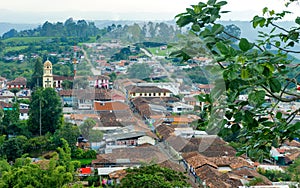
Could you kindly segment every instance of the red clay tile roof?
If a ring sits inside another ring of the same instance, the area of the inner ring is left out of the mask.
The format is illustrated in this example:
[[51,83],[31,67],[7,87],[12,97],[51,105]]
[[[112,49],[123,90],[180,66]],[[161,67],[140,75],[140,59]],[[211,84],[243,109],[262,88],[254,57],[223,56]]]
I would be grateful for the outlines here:
[[8,82],[7,81],[7,85],[21,85],[26,86],[27,82],[26,78],[20,77],[16,78],[15,80]]
[[103,100],[108,101],[106,100],[111,100],[111,96],[108,90],[99,88],[89,88],[85,89],[73,90],[73,95],[76,96],[77,99],[82,99],[99,100]]
[[108,76],[102,75],[98,75],[94,77],[92,77],[92,79],[103,80],[110,80],[110,77]]
[[0,76],[0,81],[6,81],[7,79],[3,77]]
[[171,91],[167,89],[162,89],[158,87],[152,86],[134,86],[130,89],[129,93],[171,93]]
[[19,112],[22,113],[28,113],[29,111],[29,109],[20,109]]
[[131,111],[114,111],[112,112],[108,111],[104,111],[99,114],[100,120],[99,128],[100,127],[123,127],[129,125],[136,125],[137,123],[137,122]]
[[125,111],[130,110],[129,106],[127,104],[117,101],[113,101],[115,102],[108,101],[110,102],[94,102],[94,107],[95,111]]
[[262,178],[263,182],[258,183],[258,185],[272,185],[272,182],[264,176],[258,173],[255,169],[247,168],[240,168],[236,169],[230,172],[230,174],[235,174],[239,176],[248,180],[250,180],[255,177],[259,177]]
[[108,163],[117,163],[118,158],[119,159],[129,159],[130,163],[149,163],[155,161],[156,163],[160,163],[167,160],[168,158],[167,156],[160,151],[160,149],[155,146],[149,145],[147,146],[142,147],[126,148],[122,148],[114,149],[113,148],[112,153],[104,154],[98,154],[96,159],[92,161],[92,164],[98,165]]
[[220,172],[215,168],[209,165],[206,164],[200,167],[195,170],[196,173],[202,181],[205,181],[206,185],[211,188],[230,188],[233,187],[229,184],[224,182],[223,179],[219,178],[222,176],[222,173]]
[[98,119],[99,116],[96,114],[71,114],[70,117],[70,119],[75,120],[83,121],[87,118]]
[[220,157],[208,157],[207,159],[218,166],[219,167],[229,166],[231,169],[235,169],[239,168],[244,167],[254,168],[254,166],[253,166],[243,158],[241,157],[233,157],[224,156]]
[[63,90],[59,91],[59,95],[62,96],[72,96],[73,92],[73,90],[69,89],[67,90]]
[[157,132],[161,139],[166,139],[174,133],[174,128],[170,127],[171,126],[164,124],[159,125],[158,127],[156,127],[155,131]]
[[70,77],[57,75],[53,75],[53,80],[63,81],[66,80],[70,80],[70,81],[74,80],[74,77]]
[[209,166],[216,168],[217,170],[218,166],[212,162],[208,160],[207,159],[206,157],[202,155],[197,152],[190,152],[188,153],[183,153],[182,156],[187,162],[190,165],[195,169],[196,169],[204,165],[211,165]]
[[236,150],[232,147],[230,146],[218,136],[208,135],[204,135],[203,137],[197,138],[185,139],[180,137],[170,136],[167,140],[168,142],[176,151],[184,153],[189,152],[197,151],[201,154],[207,157],[214,157],[229,156],[234,157],[236,154]]
[[13,105],[11,103],[7,103],[2,101],[0,101],[0,107],[1,109],[6,108],[12,108]]
[[297,140],[294,140],[290,141],[286,141],[285,144],[289,146],[295,147],[299,147],[300,149],[300,142],[296,141]]
[[183,98],[185,102],[196,102],[197,101],[196,98],[192,97],[185,97]]

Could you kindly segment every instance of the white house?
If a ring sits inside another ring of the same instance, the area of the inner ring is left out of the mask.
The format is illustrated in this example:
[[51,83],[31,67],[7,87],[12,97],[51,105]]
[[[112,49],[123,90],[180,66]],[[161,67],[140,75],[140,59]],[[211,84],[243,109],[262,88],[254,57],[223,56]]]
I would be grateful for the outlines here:
[[194,110],[194,106],[186,104],[180,102],[177,102],[169,104],[168,110],[173,113],[180,113],[192,111]]

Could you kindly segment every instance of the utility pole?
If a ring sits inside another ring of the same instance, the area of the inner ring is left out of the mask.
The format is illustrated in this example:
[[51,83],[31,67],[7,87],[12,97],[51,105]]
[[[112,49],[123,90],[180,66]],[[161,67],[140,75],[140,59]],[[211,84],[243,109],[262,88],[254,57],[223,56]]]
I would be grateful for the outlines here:
[[[39,96],[39,134],[41,137],[42,133],[42,129],[41,114],[41,96]],[[39,87],[39,80],[37,77],[37,84]]]

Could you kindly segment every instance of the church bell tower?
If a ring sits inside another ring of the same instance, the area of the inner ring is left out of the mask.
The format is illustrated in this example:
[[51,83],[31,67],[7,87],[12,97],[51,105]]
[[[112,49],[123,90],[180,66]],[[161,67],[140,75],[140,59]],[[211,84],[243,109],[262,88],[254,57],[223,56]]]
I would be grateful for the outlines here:
[[53,80],[52,67],[52,63],[48,60],[46,61],[45,61],[44,65],[43,80],[43,87],[45,88],[49,88],[47,87],[53,88]]

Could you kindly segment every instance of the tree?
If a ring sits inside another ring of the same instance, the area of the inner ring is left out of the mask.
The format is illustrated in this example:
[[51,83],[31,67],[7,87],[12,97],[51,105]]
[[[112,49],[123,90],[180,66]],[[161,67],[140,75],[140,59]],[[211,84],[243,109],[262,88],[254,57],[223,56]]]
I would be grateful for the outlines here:
[[19,109],[19,105],[18,103],[14,103],[12,107],[4,111],[4,114],[2,124],[2,133],[4,134],[8,134],[17,135],[19,132],[18,126],[19,124],[19,113],[20,115]]
[[294,163],[290,165],[287,169],[288,173],[290,176],[293,182],[294,181],[300,182],[300,158],[298,157],[294,162]]
[[3,135],[4,127],[2,124],[3,119],[4,117],[4,113],[3,109],[0,109],[0,135]]
[[79,127],[82,134],[84,138],[88,139],[89,141],[90,137],[90,133],[92,129],[96,124],[96,121],[90,118],[87,118]]
[[61,128],[57,129],[54,134],[54,141],[57,146],[61,146],[62,145],[61,138],[65,139],[68,143],[69,147],[73,150],[76,149],[76,145],[77,139],[78,138],[80,134],[80,130],[79,130],[78,126],[70,123],[64,123]]
[[35,87],[42,87],[43,70],[43,65],[42,60],[40,57],[36,59],[34,63],[34,71],[31,77],[31,79],[30,88],[33,89]]
[[121,183],[120,187],[130,187],[134,188],[143,187],[163,187],[167,188],[178,187],[190,187],[190,186],[186,181],[187,178],[184,176],[182,172],[175,171],[171,169],[167,168],[164,168],[157,165],[150,165],[148,166],[142,166],[138,168],[131,169],[127,169],[127,173],[128,173],[121,181]]
[[64,80],[62,83],[62,88],[66,90],[67,89],[73,89],[73,81],[69,80]]
[[102,141],[103,137],[103,132],[100,130],[91,130],[89,133],[89,141],[92,142],[98,142]]
[[149,79],[151,72],[152,74],[152,69],[148,64],[144,63],[140,64],[134,64],[128,68],[128,77],[130,78],[143,79],[141,80],[148,79]]
[[[52,134],[60,127],[62,118],[62,106],[61,101],[58,95],[53,88],[40,88],[35,91],[32,94],[29,113],[29,123],[30,129],[33,134],[37,135],[41,132],[42,136],[43,135],[48,132],[52,133]],[[41,128],[40,125],[40,120],[41,122]]]
[[8,140],[4,141],[3,146],[3,153],[6,157],[8,161],[13,161],[17,158],[21,157],[23,155],[25,143],[26,143],[27,139],[25,136],[16,136],[18,137],[9,138]]
[[13,29],[12,29],[7,32],[3,34],[2,38],[4,39],[9,38],[16,37],[18,34],[17,30]]
[[[226,1],[209,0],[207,3],[200,3],[194,5],[185,12],[176,16],[176,22],[178,26],[183,27],[191,23],[190,34],[190,41],[200,41],[199,49],[207,52],[202,55],[211,57],[212,61],[210,66],[213,73],[221,77],[213,77],[215,87],[211,95],[207,98],[202,97],[202,102],[208,102],[212,104],[212,108],[208,112],[210,115],[208,121],[210,130],[220,130],[220,127],[227,128],[235,127],[242,130],[238,138],[242,145],[239,149],[239,154],[247,152],[248,156],[261,160],[265,157],[269,157],[269,152],[272,146],[278,146],[287,139],[291,140],[299,136],[300,122],[293,121],[300,109],[292,109],[284,114],[279,110],[279,106],[298,100],[300,96],[296,91],[298,73],[292,77],[287,77],[289,66],[295,66],[293,60],[289,59],[287,55],[300,52],[293,48],[296,43],[299,43],[300,17],[295,18],[295,26],[291,28],[286,28],[279,25],[278,21],[282,20],[289,12],[285,11],[278,13],[267,8],[263,8],[263,16],[255,16],[251,22],[254,28],[270,28],[270,32],[259,31],[259,39],[256,43],[245,38],[240,38],[231,34],[226,31],[224,26],[217,21],[225,11],[221,11],[222,6],[227,5]],[[194,54],[189,53],[190,46],[182,46],[171,54],[184,60],[192,58]],[[242,93],[248,95],[248,100],[244,101],[237,100]],[[271,100],[270,106],[266,105],[266,96]],[[233,44],[233,42],[230,38],[236,39],[238,45]],[[228,38],[221,37],[220,34],[228,36]],[[267,46],[271,47],[272,51],[267,48]]]
[[16,94],[21,90],[18,88],[13,88],[8,90],[11,90],[9,91],[13,93],[16,98]]
[[109,74],[110,80],[112,82],[113,82],[117,79],[117,75],[114,71],[113,73]]
[[61,148],[58,148],[58,152],[52,152],[50,160],[42,160],[35,164],[32,163],[30,158],[26,158],[24,157],[16,159],[15,164],[11,167],[8,166],[6,162],[0,161],[1,166],[0,170],[0,174],[2,174],[2,177],[0,177],[0,187],[8,188],[11,187],[67,187],[68,184],[74,181],[75,170],[80,166],[80,162],[76,161],[71,161],[70,154],[70,150],[66,141],[64,140]]

